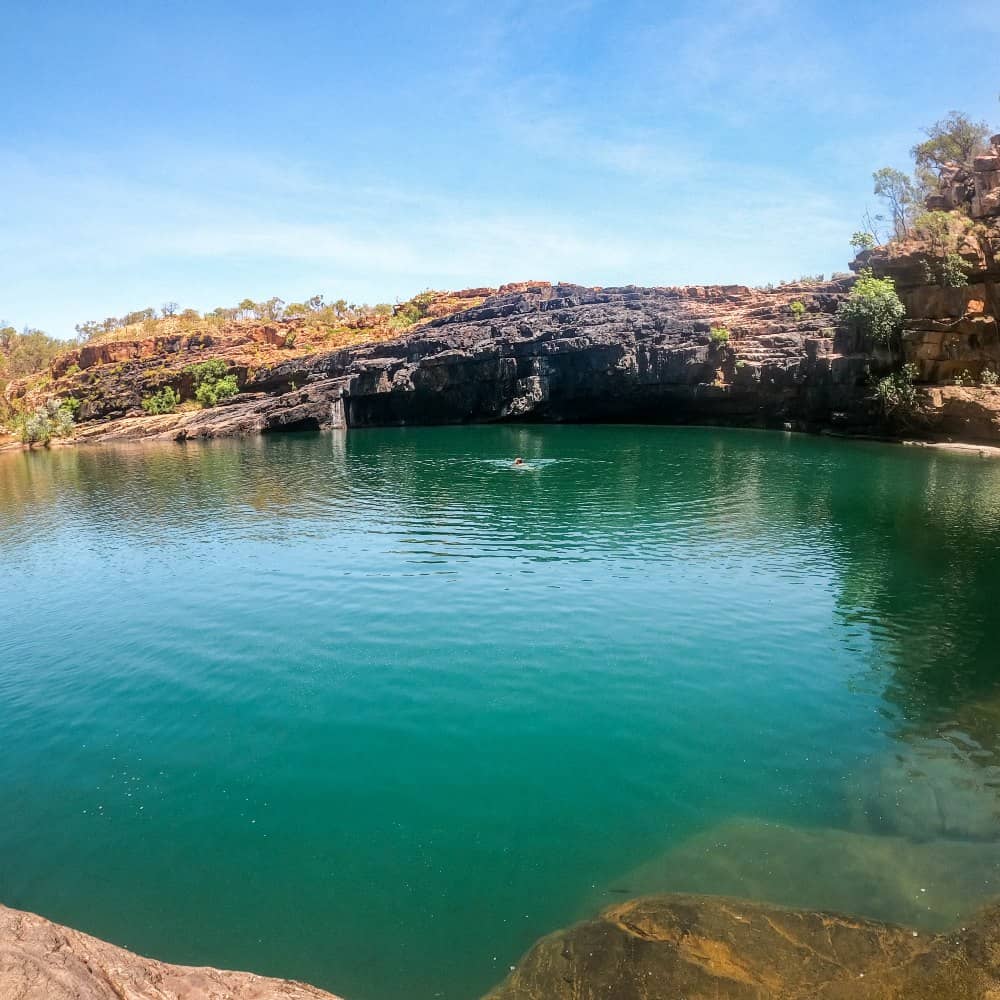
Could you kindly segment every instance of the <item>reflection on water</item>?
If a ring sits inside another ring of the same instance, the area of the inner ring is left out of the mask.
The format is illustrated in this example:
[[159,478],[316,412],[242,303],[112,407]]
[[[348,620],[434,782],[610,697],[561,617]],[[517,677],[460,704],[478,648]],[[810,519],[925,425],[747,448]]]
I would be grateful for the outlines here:
[[771,434],[672,428],[489,427],[298,435],[202,445],[67,450],[0,457],[0,603],[7,615],[0,650],[0,899],[170,960],[245,968],[308,980],[360,1000],[474,996],[487,990],[537,937],[622,894],[660,889],[713,891],[858,912],[938,929],[994,893],[1000,700],[993,626],[1000,573],[1000,467],[974,458]]

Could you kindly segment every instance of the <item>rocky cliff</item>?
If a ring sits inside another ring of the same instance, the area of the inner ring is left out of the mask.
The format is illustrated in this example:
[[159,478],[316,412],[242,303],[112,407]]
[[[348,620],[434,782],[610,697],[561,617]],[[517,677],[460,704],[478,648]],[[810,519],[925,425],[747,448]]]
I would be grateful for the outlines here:
[[273,979],[243,972],[171,965],[143,957],[32,914],[0,906],[0,996],[8,1000],[338,1000],[331,994],[293,981]]
[[[179,345],[172,372],[163,370],[163,355],[95,366],[63,379],[64,391],[83,399],[84,439],[149,436],[182,439],[295,429],[514,420],[706,423],[874,434],[888,433],[873,395],[873,378],[892,367],[892,357],[838,327],[835,314],[853,279],[844,278],[824,283],[789,284],[770,291],[739,286],[598,289],[538,283],[499,290],[477,306],[426,323],[414,332],[396,339],[255,366],[233,359],[243,393],[216,409],[141,417],[140,398],[156,386],[171,382],[189,395],[182,364],[204,357],[201,345]],[[906,432],[979,441],[1000,441],[1000,394],[995,390],[940,386],[925,395],[923,417]],[[911,297],[912,308],[961,311],[959,320],[915,319],[905,335],[908,352],[928,351],[929,328],[948,327],[950,337],[966,337],[960,356],[968,366],[974,343],[984,362],[1000,367],[1000,346],[993,318],[976,312],[975,286],[937,300],[915,285]],[[791,307],[796,301],[806,309],[798,319]]]

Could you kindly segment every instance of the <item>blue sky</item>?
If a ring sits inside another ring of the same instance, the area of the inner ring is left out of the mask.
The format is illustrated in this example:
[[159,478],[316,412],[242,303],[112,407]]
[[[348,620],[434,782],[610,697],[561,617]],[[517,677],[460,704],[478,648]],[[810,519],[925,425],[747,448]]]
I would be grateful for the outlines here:
[[392,301],[422,291],[537,278],[595,284],[759,283],[846,268],[849,236],[871,198],[871,170],[886,163],[904,166],[920,128],[957,107],[1000,127],[1000,22],[994,0],[878,4],[801,2],[689,3],[584,0],[469,2],[188,2],[6,0],[2,9],[0,75],[0,319],[70,337],[74,324],[172,300],[201,309],[278,295],[290,301],[319,292],[360,302]]

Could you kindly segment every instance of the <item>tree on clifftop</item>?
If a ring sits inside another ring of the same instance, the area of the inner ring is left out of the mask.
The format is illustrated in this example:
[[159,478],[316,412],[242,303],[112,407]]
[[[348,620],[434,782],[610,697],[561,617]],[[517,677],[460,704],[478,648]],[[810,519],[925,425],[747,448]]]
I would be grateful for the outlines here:
[[986,122],[973,122],[966,114],[952,110],[945,119],[940,120],[924,130],[928,138],[911,149],[918,170],[940,170],[946,163],[953,162],[969,169],[975,156],[984,151],[991,130]]

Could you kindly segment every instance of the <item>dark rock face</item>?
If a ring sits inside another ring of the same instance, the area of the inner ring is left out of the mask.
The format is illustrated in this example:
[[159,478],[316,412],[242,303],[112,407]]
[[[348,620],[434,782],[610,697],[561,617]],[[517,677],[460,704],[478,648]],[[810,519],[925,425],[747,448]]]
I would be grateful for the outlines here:
[[[291,427],[349,427],[520,420],[557,421],[712,422],[741,425],[865,428],[872,424],[866,380],[873,358],[836,331],[834,314],[850,280],[767,291],[741,287],[589,289],[571,285],[529,285],[488,297],[481,306],[435,320],[397,340],[295,359],[242,377],[247,394],[216,410],[151,419],[143,417],[114,428],[114,435],[191,437],[264,432]],[[135,411],[142,391],[142,372],[122,378],[121,392],[111,394],[116,416]],[[714,325],[728,329],[729,341],[714,342],[709,332]],[[807,307],[804,317],[796,321],[788,305],[799,300]]]
[[941,1000],[988,1000],[1000,991],[1000,908],[989,909],[966,928],[951,934],[934,936],[887,924],[818,912],[790,910],[720,897],[675,895],[637,899],[609,908],[597,918],[541,939],[487,1000],[591,1000],[613,997],[617,1000]]
[[[489,299],[480,308],[453,316],[409,338],[345,357],[317,358],[315,364],[325,376],[342,372],[345,421],[350,426],[530,419],[672,422],[711,421],[765,425],[792,420],[826,420],[833,409],[851,401],[864,362],[837,352],[831,314],[839,297],[834,291],[814,298],[811,318],[797,325],[786,308],[790,297],[738,288],[688,289],[586,289],[575,286],[552,286]],[[730,342],[714,346],[708,332],[713,324],[727,325]]]

